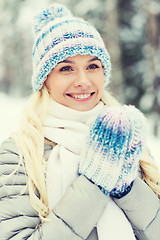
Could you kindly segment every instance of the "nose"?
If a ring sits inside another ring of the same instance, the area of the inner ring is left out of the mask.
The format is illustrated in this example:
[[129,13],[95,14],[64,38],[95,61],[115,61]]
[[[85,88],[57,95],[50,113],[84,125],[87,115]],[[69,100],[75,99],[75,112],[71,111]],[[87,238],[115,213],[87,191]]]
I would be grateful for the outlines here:
[[87,89],[91,84],[89,77],[86,71],[82,70],[81,70],[77,72],[76,77],[74,81],[74,86],[77,87],[82,87],[84,90],[84,88]]

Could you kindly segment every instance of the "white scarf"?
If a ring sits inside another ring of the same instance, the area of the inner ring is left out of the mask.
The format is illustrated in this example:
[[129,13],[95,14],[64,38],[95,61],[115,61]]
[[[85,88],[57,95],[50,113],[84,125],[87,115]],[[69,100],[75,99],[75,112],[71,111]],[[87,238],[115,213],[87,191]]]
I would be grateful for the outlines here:
[[[78,171],[79,158],[83,142],[89,132],[89,128],[90,124],[103,109],[105,105],[101,102],[99,102],[98,105],[89,111],[77,111],[64,106],[52,100],[51,101],[51,105],[47,116],[44,122],[44,131],[45,137],[51,140],[57,144],[52,150],[48,160],[47,171],[47,187],[49,207],[52,210],[65,193],[67,189],[74,181],[78,176]],[[130,224],[123,212],[114,202],[110,197],[109,203],[97,224],[98,239],[101,240],[107,240],[105,239],[114,240],[120,239],[127,240],[135,240],[134,234]]]

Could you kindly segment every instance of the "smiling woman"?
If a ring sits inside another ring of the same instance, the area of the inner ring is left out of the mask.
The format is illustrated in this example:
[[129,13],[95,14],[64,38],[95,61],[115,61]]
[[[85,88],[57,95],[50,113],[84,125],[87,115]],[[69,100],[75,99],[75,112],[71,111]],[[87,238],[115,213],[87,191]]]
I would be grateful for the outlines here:
[[47,78],[45,84],[48,90],[51,95],[53,100],[67,107],[77,110],[82,111],[86,111],[90,110],[96,106],[102,97],[104,89],[104,81],[105,77],[101,61],[96,58],[89,55],[77,55],[73,57],[69,57],[64,61],[59,63],[52,71]]
[[84,239],[91,240],[158,240],[160,235],[160,212],[159,208],[160,184],[160,174],[146,147],[146,120],[142,113],[133,106],[123,106],[105,90],[109,82],[111,69],[110,57],[101,37],[95,28],[82,19],[74,17],[66,7],[58,4],[53,4],[36,15],[33,22],[34,33],[32,86],[34,91],[25,109],[20,130],[2,143],[0,150],[0,234],[2,240],[14,239],[19,240],[25,239],[36,240],[80,240]]

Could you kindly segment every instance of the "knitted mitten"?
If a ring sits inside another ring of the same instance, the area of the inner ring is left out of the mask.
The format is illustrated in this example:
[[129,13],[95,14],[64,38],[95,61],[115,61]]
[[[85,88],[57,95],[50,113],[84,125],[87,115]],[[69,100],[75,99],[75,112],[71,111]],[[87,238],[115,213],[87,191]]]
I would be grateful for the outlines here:
[[144,115],[137,109],[133,106],[128,107],[124,106],[124,109],[128,110],[127,111],[128,119],[131,123],[130,128],[130,132],[128,138],[128,143],[126,152],[121,173],[116,184],[115,188],[111,191],[110,195],[113,197],[121,198],[123,196],[129,191],[132,185],[131,184],[136,177],[138,172],[140,155],[145,145],[146,133],[146,121]]
[[[138,157],[142,149],[142,145],[144,132],[143,116],[138,110],[131,106],[124,106],[122,107],[109,107],[97,117],[90,130],[90,132],[85,144],[82,148],[82,150],[80,158],[79,173],[84,175],[98,186],[107,195],[114,189],[115,193],[121,186],[123,189],[123,174],[126,178],[127,174],[128,168],[132,168],[131,163],[135,165],[133,168],[135,170],[130,170],[128,173],[134,177],[129,177],[130,180],[135,177],[135,171],[137,171],[138,165]],[[132,160],[127,166],[127,162],[132,154]],[[129,184],[130,181],[125,181],[125,185]],[[135,155],[136,161],[134,162],[134,157]]]

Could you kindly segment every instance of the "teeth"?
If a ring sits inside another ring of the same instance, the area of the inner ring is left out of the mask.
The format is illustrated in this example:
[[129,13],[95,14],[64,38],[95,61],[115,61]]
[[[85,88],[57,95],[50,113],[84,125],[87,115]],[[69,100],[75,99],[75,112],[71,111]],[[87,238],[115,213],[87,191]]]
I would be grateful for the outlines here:
[[79,95],[74,95],[73,97],[77,99],[83,99],[87,98],[92,94],[81,94]]

